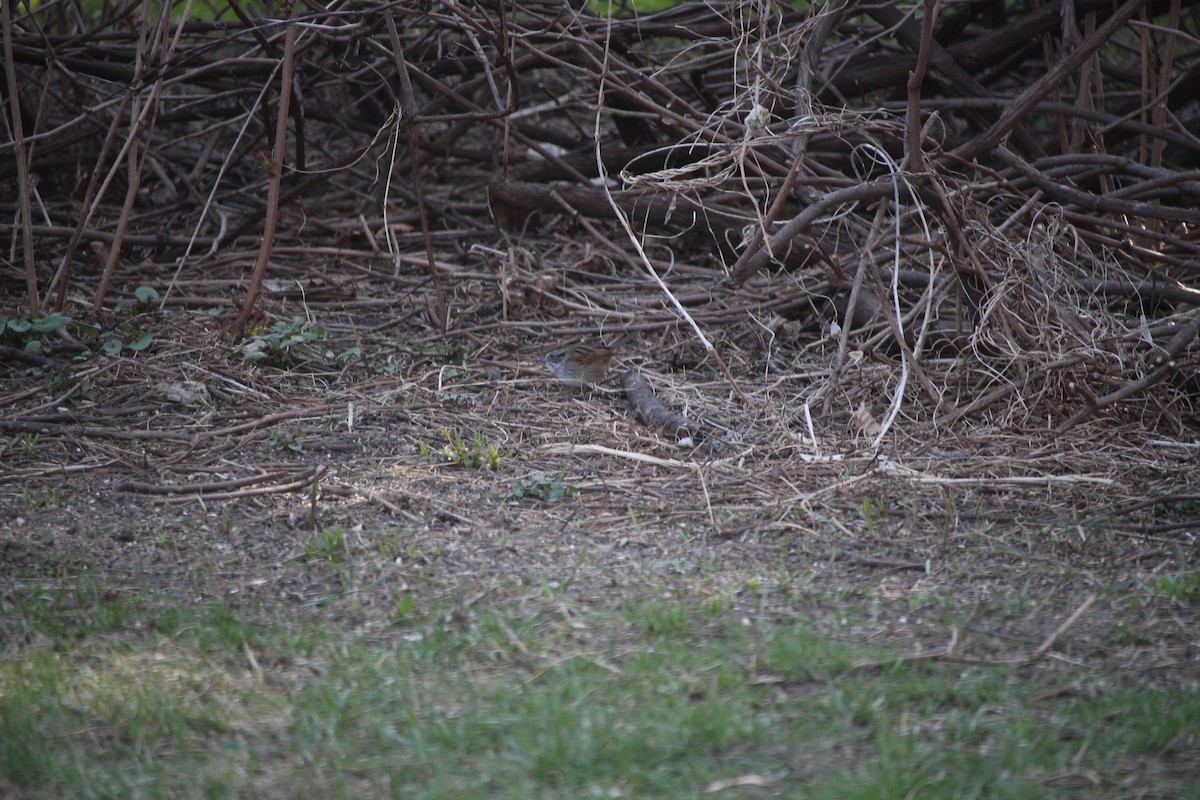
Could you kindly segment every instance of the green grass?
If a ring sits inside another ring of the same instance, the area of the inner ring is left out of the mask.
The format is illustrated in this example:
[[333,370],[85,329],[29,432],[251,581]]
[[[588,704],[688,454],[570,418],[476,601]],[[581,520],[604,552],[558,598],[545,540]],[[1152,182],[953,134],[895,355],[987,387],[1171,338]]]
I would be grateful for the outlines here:
[[1151,688],[1118,675],[1046,670],[1034,681],[1023,668],[898,659],[899,653],[821,636],[806,623],[761,623],[745,619],[723,600],[650,597],[612,609],[564,608],[570,598],[532,594],[508,605],[512,610],[414,606],[395,626],[361,635],[293,609],[199,603],[83,582],[79,586],[12,590],[0,599],[5,647],[0,665],[0,790],[12,786],[28,797],[327,797],[518,798],[655,797],[970,798],[1196,796],[1192,763],[1200,701],[1196,691]]

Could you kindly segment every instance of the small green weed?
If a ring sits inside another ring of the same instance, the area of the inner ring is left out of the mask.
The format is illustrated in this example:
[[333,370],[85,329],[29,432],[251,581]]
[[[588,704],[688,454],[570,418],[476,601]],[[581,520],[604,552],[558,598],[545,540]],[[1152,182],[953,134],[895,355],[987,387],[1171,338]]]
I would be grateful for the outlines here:
[[[488,441],[482,432],[474,431],[468,440],[461,433],[443,428],[439,430],[448,441],[441,449],[441,455],[451,462],[467,468],[484,468],[497,469],[500,464],[500,449],[498,445]],[[429,450],[426,446],[422,452],[427,455]]]
[[40,438],[40,434],[26,433],[21,436],[20,445],[22,449],[27,457],[33,457],[35,453],[38,442]]
[[412,594],[405,593],[397,597],[393,604],[394,614],[394,621],[399,622],[411,617],[415,609],[415,599]]
[[466,404],[473,400],[476,393],[465,388],[474,378],[473,373],[469,370],[456,367],[447,367],[442,370],[439,383],[439,394],[443,403],[461,405]]
[[315,343],[329,339],[329,333],[323,326],[310,324],[298,317],[290,321],[279,321],[264,331],[255,332],[237,346],[233,352],[246,360],[260,363],[285,370],[321,354]]
[[273,452],[289,451],[296,453],[304,453],[303,441],[305,432],[298,430],[274,430],[271,434],[266,447]]
[[371,371],[377,374],[384,375],[391,375],[397,372],[399,365],[396,361],[390,359],[386,361],[373,361],[371,365]]
[[22,489],[22,498],[26,509],[33,510],[41,509],[47,507],[61,505],[65,503],[67,496],[66,492],[58,488],[53,488],[43,492],[35,493],[31,493],[29,488]]
[[154,302],[160,298],[158,291],[153,286],[141,285],[134,290],[134,301],[118,303],[115,310],[119,312],[127,312],[134,314],[152,311]]
[[405,552],[406,541],[402,531],[398,529],[394,529],[377,537],[374,541],[374,551],[382,558],[391,561],[402,559]]
[[549,503],[555,503],[571,495],[578,494],[578,488],[571,485],[564,484],[560,478],[549,479],[545,474],[539,472],[519,481],[512,486],[509,496],[517,498],[532,497],[538,498]]
[[1154,505],[1155,512],[1160,513],[1171,511],[1179,513],[1190,513],[1200,510],[1200,503],[1195,494],[1191,493],[1178,496],[1173,492],[1156,491],[1151,493],[1152,496],[1159,496],[1161,500]]
[[110,356],[115,356],[124,351],[139,352],[149,347],[153,340],[153,335],[147,332],[142,333],[127,341],[118,337],[109,331],[103,335],[104,341],[101,348],[104,353]]
[[312,539],[305,544],[303,556],[305,561],[340,561],[348,555],[348,544],[343,530],[339,525],[329,528],[325,528]]
[[140,303],[145,304],[155,300],[159,299],[159,294],[156,289],[150,286],[140,286],[135,289],[135,299]]
[[[627,515],[629,519],[631,528],[635,535],[640,537],[643,532],[643,528],[640,522],[637,511],[633,505],[627,505]],[[630,536],[622,536],[618,541],[619,547],[624,547],[628,545],[630,540]]]
[[871,497],[863,499],[860,509],[860,514],[868,531],[872,533],[882,533],[886,526],[887,511],[885,502],[881,498]]
[[415,352],[423,352],[436,357],[448,364],[459,366],[464,363],[465,355],[462,349],[453,342],[446,340],[418,344],[413,348]]
[[68,369],[55,372],[48,372],[45,376],[45,384],[47,392],[54,397],[56,402],[63,403],[74,402],[82,399],[91,392],[92,386],[90,380],[86,378],[76,379],[72,371]]
[[1182,605],[1190,606],[1200,604],[1200,571],[1183,571],[1175,575],[1160,575],[1157,579],[1155,586],[1157,592],[1173,599]]

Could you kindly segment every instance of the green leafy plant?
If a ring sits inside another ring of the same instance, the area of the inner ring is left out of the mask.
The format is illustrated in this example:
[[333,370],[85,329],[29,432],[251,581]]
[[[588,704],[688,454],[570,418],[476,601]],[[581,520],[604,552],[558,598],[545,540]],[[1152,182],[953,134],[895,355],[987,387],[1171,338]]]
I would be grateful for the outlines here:
[[116,311],[124,313],[139,313],[151,311],[153,308],[154,301],[158,300],[160,296],[157,290],[151,286],[142,285],[137,287],[134,291],[134,298],[133,302],[121,302],[116,305]]
[[48,372],[45,376],[46,391],[53,396],[58,403],[72,402],[81,399],[90,392],[92,385],[88,378],[76,379],[70,369],[53,372]]
[[108,355],[115,356],[125,350],[133,352],[139,352],[146,349],[153,342],[153,335],[147,332],[143,332],[127,342],[110,333],[105,335],[105,340],[101,347],[102,351]]
[[[627,515],[629,519],[631,529],[637,537],[642,535],[643,529],[637,511],[633,505],[627,505]],[[624,535],[619,538],[618,543],[619,547],[624,547],[628,545],[630,540],[630,536]]]
[[571,495],[578,494],[578,488],[571,485],[564,484],[560,478],[551,479],[542,473],[535,473],[519,481],[512,486],[509,496],[518,498],[535,497],[550,503],[555,503]]
[[35,353],[41,352],[41,341],[43,337],[56,331],[71,322],[71,318],[57,312],[37,317],[24,314],[13,317],[0,316],[0,343]]
[[1200,571],[1182,571],[1175,575],[1161,575],[1156,579],[1155,587],[1158,593],[1172,598],[1182,605],[1192,606],[1200,604]]
[[394,615],[395,621],[398,622],[413,615],[415,608],[415,600],[412,594],[402,594],[393,602]]
[[881,498],[870,497],[864,499],[860,508],[860,514],[869,532],[876,533],[881,532],[885,524],[887,515],[886,504]]
[[61,505],[65,503],[67,496],[64,490],[53,488],[43,492],[35,493],[31,493],[27,487],[22,492],[22,497],[25,508],[31,510],[35,510],[51,506]]
[[465,355],[461,348],[454,343],[446,340],[420,343],[413,348],[415,352],[423,352],[436,357],[449,364],[459,366],[464,363]]
[[1190,494],[1180,497],[1176,497],[1174,493],[1162,495],[1162,500],[1154,505],[1154,509],[1156,513],[1163,513],[1172,511],[1182,513],[1193,513],[1200,509],[1200,503],[1196,500],[1194,495]]
[[276,430],[271,433],[267,446],[269,450],[277,452],[285,451],[289,451],[297,453],[303,453],[304,449],[303,442],[304,432],[297,430]]
[[264,331],[255,332],[234,348],[234,353],[247,360],[279,368],[289,368],[315,356],[319,351],[315,344],[329,338],[329,333],[323,326],[310,324],[298,317],[290,321],[279,321]]
[[339,561],[348,554],[348,546],[344,531],[339,525],[329,528],[325,528],[318,534],[304,545],[303,558],[307,561]]
[[441,454],[448,460],[467,468],[478,468],[487,467],[493,469],[498,468],[500,463],[500,451],[499,446],[488,441],[482,432],[474,431],[468,439],[458,432],[442,428],[441,432],[448,442],[441,449]]
[[31,457],[35,454],[36,447],[40,438],[40,434],[30,433],[24,433],[20,440],[20,445],[27,457]]
[[475,393],[466,389],[465,385],[473,381],[474,377],[470,370],[454,367],[443,368],[440,384],[440,395],[443,403],[460,404],[465,404],[474,399]]

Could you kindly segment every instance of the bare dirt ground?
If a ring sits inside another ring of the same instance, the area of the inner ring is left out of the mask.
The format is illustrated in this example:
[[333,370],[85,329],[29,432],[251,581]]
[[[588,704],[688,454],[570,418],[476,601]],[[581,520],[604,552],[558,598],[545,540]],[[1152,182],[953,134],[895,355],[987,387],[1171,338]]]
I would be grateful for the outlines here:
[[[358,260],[360,281],[326,279],[316,264],[291,261],[266,300],[262,333],[275,321],[308,320],[329,332],[293,364],[246,361],[223,331],[227,318],[199,308],[129,308],[104,320],[105,333],[86,342],[95,354],[105,337],[154,336],[145,351],[90,356],[74,367],[75,397],[56,402],[46,377],[6,364],[0,385],[5,436],[0,464],[0,568],[5,582],[95,578],[108,591],[160,591],[187,597],[314,606],[333,623],[365,632],[390,623],[401,609],[450,599],[462,609],[513,602],[540,585],[597,605],[662,591],[730,597],[749,612],[808,617],[823,630],[949,659],[1029,659],[1038,669],[1073,663],[1104,665],[1147,684],[1196,686],[1197,448],[1195,441],[1146,433],[1155,422],[1106,415],[1057,436],[1046,423],[936,427],[906,401],[877,451],[848,401],[821,405],[818,390],[832,383],[828,347],[813,329],[764,348],[749,329],[729,327],[718,344],[733,383],[680,326],[622,324],[636,333],[622,351],[622,368],[641,370],[668,407],[718,418],[727,427],[692,447],[638,422],[613,382],[594,390],[571,390],[551,380],[539,362],[543,348],[597,333],[599,323],[563,310],[581,276],[503,275],[495,265],[468,258],[452,268],[459,330],[443,336],[427,319],[430,289],[389,294],[390,267]],[[875,395],[865,411],[882,420],[898,381],[898,360],[870,354],[841,376],[842,397]],[[497,463],[474,468],[446,453],[450,435],[489,456]],[[517,295],[514,287],[560,287]]]

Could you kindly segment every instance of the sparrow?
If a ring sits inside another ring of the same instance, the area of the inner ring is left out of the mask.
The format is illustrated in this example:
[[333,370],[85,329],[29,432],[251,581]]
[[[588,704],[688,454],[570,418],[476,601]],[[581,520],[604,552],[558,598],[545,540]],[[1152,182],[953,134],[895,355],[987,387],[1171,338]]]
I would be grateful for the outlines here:
[[605,346],[593,347],[580,345],[570,347],[556,348],[545,353],[543,360],[550,373],[565,385],[577,388],[601,382],[605,378],[613,358],[613,349]]

